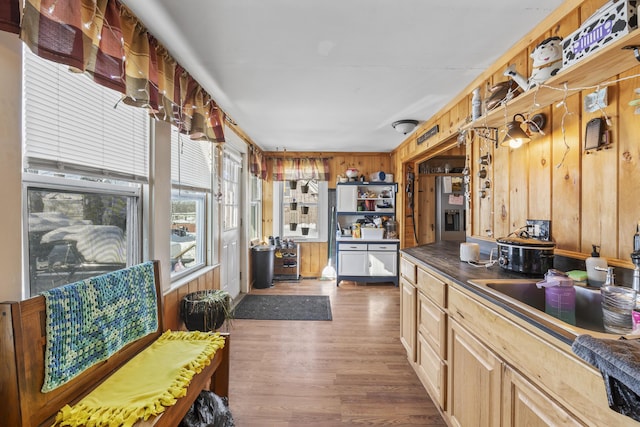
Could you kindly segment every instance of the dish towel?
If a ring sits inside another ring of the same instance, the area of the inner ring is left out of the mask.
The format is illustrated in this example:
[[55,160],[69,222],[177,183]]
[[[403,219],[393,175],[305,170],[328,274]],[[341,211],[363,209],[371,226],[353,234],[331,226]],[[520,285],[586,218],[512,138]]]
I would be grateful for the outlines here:
[[599,339],[586,335],[581,335],[573,342],[572,349],[574,353],[600,370],[604,380],[607,393],[609,407],[614,410],[635,420],[640,422],[640,341],[622,338],[618,340],[608,339]]
[[216,351],[224,347],[225,339],[218,333],[213,334],[206,332],[167,331],[152,344],[120,368],[89,394],[73,406],[65,405],[58,414],[54,425],[61,426],[129,427],[137,422],[162,413],[166,407],[174,405],[178,398],[185,396],[192,378],[210,363]]

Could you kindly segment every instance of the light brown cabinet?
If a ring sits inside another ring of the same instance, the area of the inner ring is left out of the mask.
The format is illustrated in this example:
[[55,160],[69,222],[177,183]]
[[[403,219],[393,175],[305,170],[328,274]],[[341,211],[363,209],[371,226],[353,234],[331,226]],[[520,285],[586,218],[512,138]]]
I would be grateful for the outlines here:
[[533,427],[560,426],[582,426],[583,424],[573,417],[554,400],[540,390],[529,381],[510,367],[505,366],[503,378],[503,427],[518,427],[522,426]]
[[630,418],[623,416],[608,408],[602,377],[598,371],[573,354],[568,344],[487,299],[467,286],[447,278],[426,263],[403,253],[400,261],[401,279],[401,338],[413,367],[428,393],[450,425],[463,427],[472,426],[549,426],[604,425],[629,426],[637,424]]
[[485,427],[495,426],[500,427],[501,411],[502,361],[462,326],[454,321],[450,321],[449,334],[449,404],[447,412],[452,425],[460,427],[470,426]]
[[415,346],[416,332],[415,334],[416,304],[416,289],[414,285],[408,281],[405,277],[400,277],[400,307],[401,315],[400,340],[406,351],[410,362],[414,363],[416,357]]
[[437,277],[435,273],[422,265],[417,268],[417,299],[416,322],[417,326],[416,333],[416,360],[415,369],[424,386],[429,392],[434,401],[439,404],[442,411],[446,409],[447,372],[446,319],[446,293],[447,285],[444,279]]

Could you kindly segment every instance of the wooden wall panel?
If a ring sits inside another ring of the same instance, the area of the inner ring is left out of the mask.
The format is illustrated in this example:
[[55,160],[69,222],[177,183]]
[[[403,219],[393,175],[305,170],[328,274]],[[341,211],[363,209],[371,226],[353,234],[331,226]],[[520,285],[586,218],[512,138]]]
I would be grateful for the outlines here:
[[512,166],[509,170],[509,199],[510,203],[509,214],[510,227],[511,231],[515,230],[525,225],[528,214],[528,202],[529,182],[528,178],[529,172],[529,147],[527,145],[517,149],[513,149],[505,147],[501,147],[501,149],[510,150],[509,161]]
[[[635,90],[640,87],[640,76],[624,81],[619,84],[620,93],[625,95],[619,97],[619,139],[614,142],[618,145],[616,150],[619,175],[618,196],[619,227],[618,238],[618,259],[628,260],[633,249],[632,236],[640,219],[640,114],[634,114],[637,107],[628,105],[631,100],[640,99],[640,94],[636,94]],[[619,77],[626,78],[640,74],[640,66]]]
[[[532,139],[529,143],[529,157],[531,166],[529,170],[529,180],[532,184],[529,189],[528,214],[528,219],[551,219],[551,179],[552,175],[551,170],[551,136],[549,131],[552,125],[548,122],[545,128],[545,135],[532,133]],[[531,115],[538,113],[544,114],[550,123],[550,107],[543,110],[534,112]]]
[[[489,181],[493,185],[495,181],[495,174],[494,162],[485,167],[488,175],[484,179],[479,177],[478,174],[481,170],[477,160],[473,163],[478,165],[473,176],[472,187],[472,191],[477,194],[476,201],[477,210],[479,218],[479,235],[489,237],[493,235],[493,199],[494,189],[490,188],[485,190],[486,197],[482,198],[481,195],[485,181]],[[482,155],[489,154],[493,156],[493,142],[483,138],[475,138],[478,142],[474,158],[479,159]]]
[[425,244],[435,242],[435,190],[435,175],[419,175],[416,185],[417,191],[417,197],[416,204],[417,208],[418,240],[419,244]]
[[492,183],[492,187],[493,207],[494,211],[493,218],[493,236],[497,238],[506,236],[513,230],[510,223],[510,207],[509,176],[511,166],[509,162],[509,151],[505,146],[493,151],[493,173],[494,179]]
[[581,152],[582,140],[580,126],[580,108],[581,98],[580,94],[574,94],[565,100],[566,105],[554,106],[553,111],[551,136],[553,149],[552,156],[553,162],[551,171],[552,177],[552,189],[553,201],[551,218],[552,222],[552,236],[558,247],[566,250],[579,252],[581,248],[581,231],[580,222],[581,200],[580,193],[581,171]]
[[219,266],[216,267],[197,277],[190,281],[185,283],[178,287],[171,289],[163,295],[164,330],[186,330],[185,326],[180,316],[180,303],[186,294],[200,290],[215,289],[220,289],[219,272]]
[[[316,243],[302,242],[300,245],[300,275],[306,278],[320,277],[323,269],[327,263],[328,247],[327,242]],[[335,267],[335,258],[332,263]]]
[[[618,140],[616,128],[619,121],[617,117],[617,101],[616,86],[609,86],[608,91],[609,106],[604,109],[612,124],[608,127],[613,143],[612,148],[593,152],[582,155],[582,168],[581,191],[583,196],[581,216],[582,236],[581,248],[583,252],[590,250],[592,244],[600,245],[602,256],[617,258],[617,245],[616,238],[618,234],[617,219],[617,200],[618,164],[617,153],[620,145]],[[601,111],[590,113],[583,110],[581,130],[584,139],[585,125],[590,119],[605,116]],[[592,90],[583,92],[583,97],[592,92]]]

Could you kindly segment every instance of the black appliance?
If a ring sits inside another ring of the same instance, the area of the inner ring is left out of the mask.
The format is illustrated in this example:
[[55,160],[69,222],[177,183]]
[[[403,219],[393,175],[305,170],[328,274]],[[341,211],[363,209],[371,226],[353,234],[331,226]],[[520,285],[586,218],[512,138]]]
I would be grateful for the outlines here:
[[498,260],[499,264],[503,269],[522,273],[530,275],[544,275],[548,270],[553,268],[555,242],[544,241],[528,237],[524,235],[519,236],[509,236],[497,239],[498,253]]

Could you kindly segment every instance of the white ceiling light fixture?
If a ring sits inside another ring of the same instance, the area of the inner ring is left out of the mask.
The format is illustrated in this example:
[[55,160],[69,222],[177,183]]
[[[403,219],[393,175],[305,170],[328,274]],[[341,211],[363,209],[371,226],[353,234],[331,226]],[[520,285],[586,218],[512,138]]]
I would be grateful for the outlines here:
[[404,119],[406,120],[399,120],[392,123],[392,127],[397,131],[405,135],[413,131],[418,124],[417,120]]

